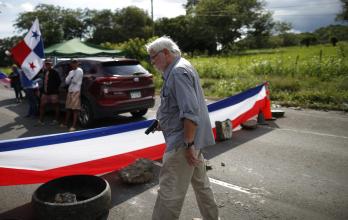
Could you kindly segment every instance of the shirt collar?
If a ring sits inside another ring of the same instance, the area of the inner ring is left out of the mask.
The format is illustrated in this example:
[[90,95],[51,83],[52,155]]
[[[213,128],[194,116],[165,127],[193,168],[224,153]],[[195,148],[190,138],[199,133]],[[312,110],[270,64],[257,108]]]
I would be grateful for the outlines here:
[[171,71],[173,67],[177,64],[181,57],[179,56],[175,57],[175,58],[172,63],[168,65],[163,74],[163,79],[166,80],[167,80]]

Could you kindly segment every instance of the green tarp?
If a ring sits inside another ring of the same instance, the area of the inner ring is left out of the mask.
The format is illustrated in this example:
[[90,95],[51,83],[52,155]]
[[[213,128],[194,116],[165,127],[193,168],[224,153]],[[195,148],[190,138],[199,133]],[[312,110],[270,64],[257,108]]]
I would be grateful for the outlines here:
[[81,40],[77,38],[61,43],[55,44],[45,49],[45,56],[47,57],[51,56],[60,57],[76,57],[97,56],[122,56],[123,52],[120,50],[114,50],[104,49],[98,48],[94,46],[89,46],[88,44],[81,42]]

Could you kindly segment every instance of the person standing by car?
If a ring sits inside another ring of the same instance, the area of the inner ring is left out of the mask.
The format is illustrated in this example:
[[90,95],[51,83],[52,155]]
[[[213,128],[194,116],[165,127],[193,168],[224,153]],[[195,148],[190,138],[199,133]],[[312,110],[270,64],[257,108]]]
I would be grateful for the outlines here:
[[191,183],[195,193],[200,212],[204,220],[218,220],[218,209],[205,168],[204,159],[201,151],[203,147],[215,144],[211,125],[205,100],[198,73],[189,61],[181,57],[181,52],[179,48],[169,37],[164,36],[146,45],[152,64],[161,72],[164,80],[161,90],[161,100],[156,117],[159,123],[157,130],[162,130],[166,144],[166,149],[163,158],[163,164],[159,178],[159,187],[157,199],[154,208],[152,216],[152,220],[170,220],[179,219],[180,214],[184,200],[189,184]]
[[68,90],[68,92],[66,102],[66,113],[65,120],[63,124],[61,124],[61,128],[68,125],[68,121],[72,111],[73,117],[72,125],[69,130],[70,131],[75,131],[76,129],[77,118],[81,107],[80,93],[83,77],[83,71],[79,66],[78,68],[79,63],[76,59],[72,59],[70,64],[72,69],[69,73],[65,80],[66,85],[69,85]]
[[52,60],[50,59],[46,59],[45,62],[45,66],[43,72],[43,76],[42,80],[43,80],[42,92],[40,102],[40,111],[39,124],[43,125],[44,124],[43,120],[45,112],[45,109],[47,104],[51,104],[53,107],[55,111],[55,118],[52,122],[52,125],[58,124],[59,116],[59,101],[58,97],[59,93],[59,87],[61,82],[60,77],[57,71],[52,68]]
[[9,77],[11,81],[11,87],[14,89],[17,103],[21,102],[23,98],[22,91],[21,83],[20,80],[20,76],[17,68],[14,64],[14,66],[12,66],[12,71],[9,75]]

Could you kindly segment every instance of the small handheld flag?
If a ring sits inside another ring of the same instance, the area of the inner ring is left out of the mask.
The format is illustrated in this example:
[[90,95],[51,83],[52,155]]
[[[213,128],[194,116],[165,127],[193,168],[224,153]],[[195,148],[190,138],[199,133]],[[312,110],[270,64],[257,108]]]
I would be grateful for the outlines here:
[[21,68],[27,77],[31,79],[39,72],[43,65],[44,51],[43,41],[39,27],[39,22],[37,17],[29,31],[26,35],[24,39],[22,40],[15,46],[11,50],[12,58]]
[[7,76],[7,75],[1,72],[0,73],[0,84],[4,86],[6,88],[10,88],[10,82],[11,82],[10,80]]

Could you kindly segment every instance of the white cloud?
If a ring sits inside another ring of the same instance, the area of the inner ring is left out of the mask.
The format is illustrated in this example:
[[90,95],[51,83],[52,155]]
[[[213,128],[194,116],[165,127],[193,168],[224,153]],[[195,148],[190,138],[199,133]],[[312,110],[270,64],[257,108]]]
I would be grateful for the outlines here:
[[3,2],[0,1],[0,8],[2,11],[3,13],[5,9],[7,10],[13,8],[13,5],[9,3]]
[[335,18],[341,7],[340,0],[305,0],[307,1],[299,0],[284,1],[274,0],[266,0],[266,8],[274,12],[274,19],[276,20],[290,22],[295,30],[302,32],[313,31],[318,28],[324,26],[335,23]]
[[35,6],[34,6],[29,2],[27,2],[20,5],[20,7],[24,10],[22,11],[29,12],[33,11]]

